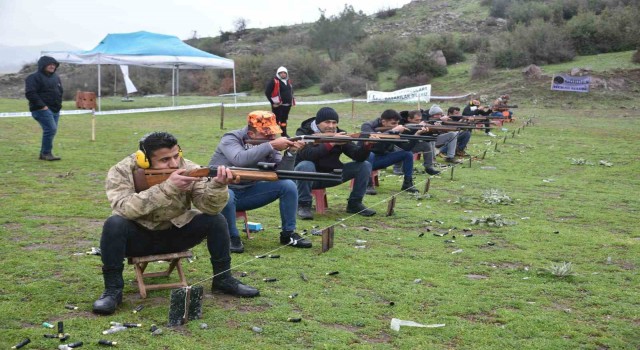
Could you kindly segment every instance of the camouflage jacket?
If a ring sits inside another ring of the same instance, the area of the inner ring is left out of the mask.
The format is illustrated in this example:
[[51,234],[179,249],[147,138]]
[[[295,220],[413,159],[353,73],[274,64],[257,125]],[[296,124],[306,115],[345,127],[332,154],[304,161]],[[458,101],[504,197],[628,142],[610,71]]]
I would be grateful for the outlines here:
[[[106,193],[112,208],[112,213],[134,221],[150,230],[161,230],[168,229],[172,226],[181,227],[187,224],[199,213],[218,214],[226,205],[228,198],[228,187],[214,181],[206,182],[202,181],[193,183],[189,191],[181,191],[170,181],[165,181],[146,190],[136,193],[134,187],[133,172],[136,167],[135,156],[131,155],[119,162],[109,170],[106,180]],[[179,168],[194,169],[200,166],[183,158]],[[192,205],[196,208],[192,210]]]

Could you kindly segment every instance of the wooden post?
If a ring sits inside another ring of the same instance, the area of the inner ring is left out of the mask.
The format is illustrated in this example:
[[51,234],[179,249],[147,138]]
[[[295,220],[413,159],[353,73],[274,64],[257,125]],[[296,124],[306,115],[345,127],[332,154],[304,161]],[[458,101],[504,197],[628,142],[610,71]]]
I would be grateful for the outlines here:
[[390,216],[393,215],[395,207],[396,201],[396,195],[392,196],[388,203],[386,214],[386,216]]
[[351,100],[352,106],[352,113],[351,118],[354,119],[355,117],[355,103],[354,99]]
[[487,152],[486,148],[485,151],[484,151],[482,156],[481,159],[484,160]]
[[503,141],[503,143],[506,143],[507,137],[507,135],[505,135]]
[[430,183],[431,179],[429,177],[425,183],[425,186],[423,191],[423,195],[427,193],[428,192],[430,187]]
[[451,166],[451,175],[450,180],[453,180],[454,176],[454,172],[455,166]]
[[92,113],[91,130],[91,141],[95,141],[95,128],[96,124],[95,113],[95,109],[92,109]]
[[333,247],[334,235],[334,225],[322,230],[322,253],[323,253],[329,250]]
[[224,103],[221,103],[220,110],[221,117],[220,122],[220,128],[221,130],[224,129]]

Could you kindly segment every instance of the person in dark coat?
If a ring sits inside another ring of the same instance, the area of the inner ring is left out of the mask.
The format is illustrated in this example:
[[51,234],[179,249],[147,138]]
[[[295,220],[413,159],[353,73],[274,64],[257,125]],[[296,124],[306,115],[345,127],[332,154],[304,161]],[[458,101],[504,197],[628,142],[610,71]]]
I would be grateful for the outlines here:
[[25,95],[29,102],[29,107],[33,118],[41,125],[43,132],[39,159],[49,161],[61,160],[52,153],[53,145],[53,141],[58,129],[58,124],[60,112],[62,105],[63,88],[60,77],[55,73],[60,63],[53,58],[48,56],[42,56],[38,61],[38,68],[37,72],[30,74],[25,81]]
[[[372,216],[376,214],[374,210],[367,208],[362,202],[371,173],[371,165],[367,160],[370,154],[370,144],[350,142],[344,143],[320,143],[307,145],[297,152],[295,171],[331,173],[336,169],[342,169],[342,183],[354,179],[354,184],[348,199],[346,211],[350,213],[357,213],[363,216]],[[310,118],[302,122],[301,127],[297,129],[296,136],[311,135],[318,133],[341,133],[345,131],[338,128],[339,117],[337,112],[331,107],[323,107],[317,112],[315,117]],[[297,180],[298,196],[298,216],[304,220],[314,219],[311,209],[312,200],[311,190],[334,186],[338,184],[319,181],[307,181]],[[354,161],[345,164],[339,159],[343,153]]]
[[287,123],[290,109],[295,103],[295,99],[293,95],[293,89],[291,79],[290,81],[287,69],[282,66],[277,69],[276,76],[267,82],[265,90],[265,94],[271,105],[272,112],[276,115],[276,120],[282,131],[282,136],[288,137],[287,130]]

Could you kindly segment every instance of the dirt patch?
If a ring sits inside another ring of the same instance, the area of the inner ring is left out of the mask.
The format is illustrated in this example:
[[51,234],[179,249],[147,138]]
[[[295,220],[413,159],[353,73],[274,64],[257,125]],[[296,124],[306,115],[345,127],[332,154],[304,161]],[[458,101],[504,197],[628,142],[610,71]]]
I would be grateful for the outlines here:
[[489,277],[484,275],[474,274],[467,274],[466,277],[473,280],[477,280],[488,279]]
[[371,336],[373,335],[366,335],[364,334],[360,335],[360,339],[365,342],[371,343],[375,343],[379,344],[384,343],[389,343],[391,340],[391,335],[386,332],[379,332],[381,333]]

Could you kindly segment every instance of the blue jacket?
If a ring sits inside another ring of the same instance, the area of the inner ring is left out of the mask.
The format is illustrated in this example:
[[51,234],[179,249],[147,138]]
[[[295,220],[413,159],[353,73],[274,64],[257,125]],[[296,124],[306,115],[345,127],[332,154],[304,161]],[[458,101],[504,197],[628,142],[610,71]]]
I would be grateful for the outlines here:
[[38,71],[29,75],[25,81],[25,95],[29,102],[29,107],[30,111],[40,110],[46,106],[54,113],[58,113],[62,107],[62,102],[63,88],[59,77],[55,72],[51,74],[44,71],[45,67],[50,64],[55,64],[57,69],[60,65],[54,58],[47,56],[42,56],[38,61]]

